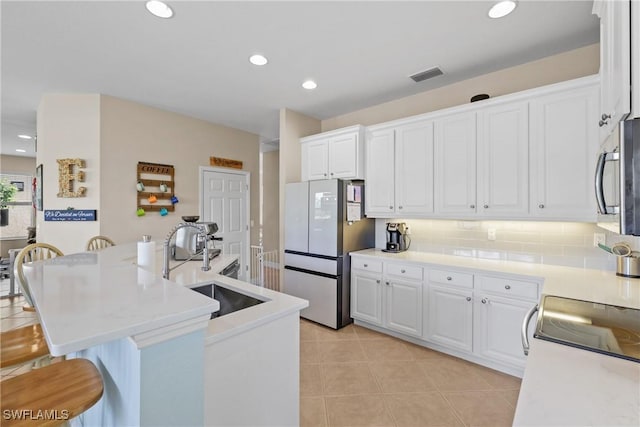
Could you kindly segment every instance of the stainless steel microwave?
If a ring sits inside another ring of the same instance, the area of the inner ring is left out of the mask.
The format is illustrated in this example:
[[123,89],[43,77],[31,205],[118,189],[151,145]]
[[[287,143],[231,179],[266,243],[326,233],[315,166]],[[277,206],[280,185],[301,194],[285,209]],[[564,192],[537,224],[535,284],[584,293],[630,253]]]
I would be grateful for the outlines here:
[[640,119],[620,121],[619,126],[605,142],[598,158],[595,175],[595,188],[598,211],[598,226],[619,234],[640,236]]

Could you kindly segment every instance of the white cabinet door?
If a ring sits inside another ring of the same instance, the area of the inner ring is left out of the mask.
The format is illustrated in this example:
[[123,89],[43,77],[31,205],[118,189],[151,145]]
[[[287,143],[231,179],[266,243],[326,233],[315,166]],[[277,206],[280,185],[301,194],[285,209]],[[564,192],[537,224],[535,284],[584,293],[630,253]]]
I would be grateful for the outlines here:
[[382,325],[382,289],[381,276],[374,274],[352,270],[351,287],[351,317],[376,325]]
[[528,214],[528,148],[529,144],[528,121],[528,103],[522,102],[483,109],[478,114],[478,169],[477,173],[478,205],[478,211],[482,216],[497,217],[523,217]]
[[422,330],[422,313],[423,309],[422,302],[422,282],[399,281],[390,279],[385,279],[386,303],[386,319],[385,326],[390,329],[407,334],[417,336],[421,336]]
[[383,130],[372,132],[367,139],[366,144],[366,156],[365,201],[365,210],[367,215],[387,217],[395,212],[395,191],[394,168],[394,129]]
[[434,172],[435,213],[450,214],[473,215],[476,211],[476,114],[474,112],[457,114],[435,121]]
[[598,145],[597,140],[597,110],[598,90],[595,86],[534,98],[530,104],[530,212],[533,217],[552,219],[595,222],[596,218],[595,197],[593,191],[593,176]]
[[437,286],[430,283],[429,288],[428,306],[426,327],[427,331],[425,338],[429,341],[441,344],[447,347],[470,352],[472,351],[473,313],[472,291]]
[[359,147],[358,134],[354,133],[335,137],[329,139],[329,178],[340,178],[353,179],[362,177],[358,168],[358,160],[360,156]]
[[397,204],[396,213],[401,214],[424,214],[433,212],[433,122],[428,121],[396,128],[395,157],[395,193]]
[[[521,328],[522,322],[527,312],[535,303],[500,297],[481,294],[475,300],[474,317],[475,333],[474,352],[490,359],[505,362],[520,367],[524,367],[526,360],[523,352],[521,338]],[[532,321],[531,325],[536,324]]]
[[600,108],[598,118],[600,129],[600,142],[604,141],[613,130],[616,124],[630,112],[631,104],[631,73],[630,66],[631,47],[630,8],[631,2],[627,0],[619,1],[594,1],[594,13],[600,17],[601,42],[600,46],[601,54],[600,63],[601,91]]
[[302,145],[303,155],[305,160],[302,165],[307,167],[303,168],[303,180],[319,180],[328,178],[328,167],[329,155],[328,140],[318,140],[320,141],[309,142]]

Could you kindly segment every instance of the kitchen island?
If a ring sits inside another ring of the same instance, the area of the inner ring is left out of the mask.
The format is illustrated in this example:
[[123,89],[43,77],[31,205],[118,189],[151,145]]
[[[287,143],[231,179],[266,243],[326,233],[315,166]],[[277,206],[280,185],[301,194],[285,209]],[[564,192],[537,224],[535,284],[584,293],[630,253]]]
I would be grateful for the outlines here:
[[[104,396],[95,406],[73,421],[77,425],[227,425],[231,424],[274,425],[297,425],[299,420],[299,311],[307,306],[306,301],[217,274],[235,260],[237,256],[220,256],[212,261],[210,271],[201,271],[202,261],[187,262],[172,272],[171,281],[161,279],[162,247],[158,243],[155,272],[136,267],[136,243],[111,247],[98,252],[76,254],[35,263],[25,269],[37,311],[52,354],[86,358],[93,361],[102,374],[105,385]],[[211,319],[211,314],[220,308],[218,301],[188,289],[210,283],[259,299],[261,304]]]
[[[640,426],[640,363],[534,338],[531,342],[513,423],[515,426]],[[377,249],[368,249],[351,254],[369,260],[379,260],[419,266],[429,269],[453,268],[457,271],[478,274],[502,274],[525,280],[531,280],[542,284],[542,294],[557,296],[636,309],[640,309],[640,279],[617,277],[613,271],[597,270],[460,256],[410,251],[399,253],[387,253]]]

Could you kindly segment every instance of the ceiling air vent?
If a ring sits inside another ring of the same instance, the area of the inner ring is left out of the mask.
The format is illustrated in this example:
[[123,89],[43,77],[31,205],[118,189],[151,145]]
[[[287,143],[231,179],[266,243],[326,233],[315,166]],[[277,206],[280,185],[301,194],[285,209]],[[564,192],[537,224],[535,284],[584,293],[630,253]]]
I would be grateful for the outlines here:
[[429,79],[443,74],[443,72],[437,67],[433,67],[433,68],[420,72],[410,76],[409,77],[416,82],[420,82]]

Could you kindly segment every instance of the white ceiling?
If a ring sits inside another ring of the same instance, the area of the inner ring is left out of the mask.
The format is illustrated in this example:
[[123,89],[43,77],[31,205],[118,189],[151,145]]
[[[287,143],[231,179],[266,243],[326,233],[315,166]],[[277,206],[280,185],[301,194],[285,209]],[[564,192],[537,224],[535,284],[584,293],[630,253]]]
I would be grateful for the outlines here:
[[[26,156],[35,156],[32,143],[17,139],[17,133],[34,134],[37,106],[43,93],[103,93],[252,132],[267,142],[278,138],[279,109],[286,107],[321,120],[547,56],[598,42],[600,25],[591,13],[592,1],[547,1],[520,0],[517,10],[506,18],[495,20],[487,18],[490,1],[254,1],[169,1],[176,15],[167,21],[148,14],[142,1],[41,1],[1,1],[2,154],[20,155],[15,148],[27,148]],[[438,65],[446,74],[417,84],[407,76]],[[269,65],[255,68],[247,58],[256,51],[269,57]],[[310,77],[319,83],[315,92],[302,89],[301,82]]]

